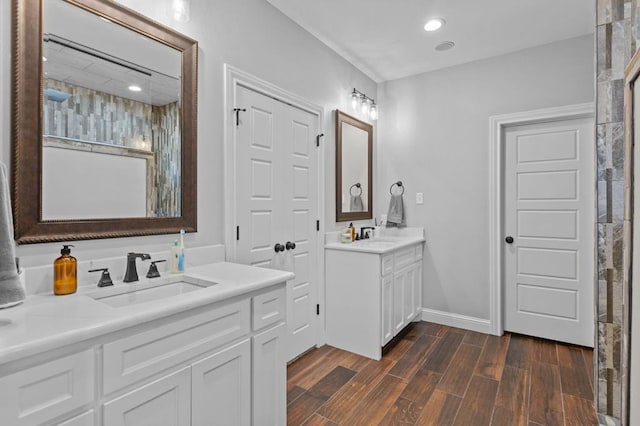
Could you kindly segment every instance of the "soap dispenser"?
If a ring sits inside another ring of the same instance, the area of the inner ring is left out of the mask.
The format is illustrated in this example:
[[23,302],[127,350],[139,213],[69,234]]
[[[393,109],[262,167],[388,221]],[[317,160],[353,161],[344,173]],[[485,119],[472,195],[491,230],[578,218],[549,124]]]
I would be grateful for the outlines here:
[[54,268],[54,295],[65,295],[75,293],[77,289],[77,262],[76,258],[70,255],[71,251],[69,247],[73,247],[73,245],[63,245],[61,252],[61,256],[56,259],[53,264]]

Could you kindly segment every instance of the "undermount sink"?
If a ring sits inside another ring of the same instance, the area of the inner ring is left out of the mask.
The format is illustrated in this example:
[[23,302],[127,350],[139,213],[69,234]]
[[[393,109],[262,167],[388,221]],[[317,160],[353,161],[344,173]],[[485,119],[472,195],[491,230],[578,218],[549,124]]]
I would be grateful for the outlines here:
[[182,279],[178,281],[146,282],[131,284],[122,284],[112,287],[99,290],[89,294],[89,297],[115,308],[134,305],[176,296],[206,288],[215,284],[211,283],[199,283],[187,282]]

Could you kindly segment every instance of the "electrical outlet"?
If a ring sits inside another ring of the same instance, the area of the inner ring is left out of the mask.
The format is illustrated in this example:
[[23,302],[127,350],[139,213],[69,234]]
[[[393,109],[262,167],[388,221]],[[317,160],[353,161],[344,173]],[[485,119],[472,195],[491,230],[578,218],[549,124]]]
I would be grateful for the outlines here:
[[423,193],[419,192],[421,193],[416,193],[416,204],[418,204],[420,205],[424,203],[423,197]]

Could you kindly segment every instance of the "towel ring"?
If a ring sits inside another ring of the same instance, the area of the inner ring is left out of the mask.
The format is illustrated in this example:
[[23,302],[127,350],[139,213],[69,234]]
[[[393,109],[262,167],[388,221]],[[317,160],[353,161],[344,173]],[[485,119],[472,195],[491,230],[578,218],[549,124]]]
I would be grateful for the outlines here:
[[[358,196],[362,195],[362,188],[360,183],[359,182],[352,185],[349,190],[351,196]],[[353,194],[352,191],[352,189],[355,187],[361,191],[357,194]]]
[[403,195],[405,190],[402,181],[397,181],[390,186],[390,194],[393,195],[394,195],[392,190],[394,186],[398,186],[403,191],[398,195]]

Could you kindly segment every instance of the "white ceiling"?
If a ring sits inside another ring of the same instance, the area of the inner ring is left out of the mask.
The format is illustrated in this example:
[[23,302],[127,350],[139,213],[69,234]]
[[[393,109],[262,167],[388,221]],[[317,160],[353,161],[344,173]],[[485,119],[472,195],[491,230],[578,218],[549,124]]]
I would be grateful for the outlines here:
[[[377,82],[385,81],[516,51],[557,41],[593,33],[595,26],[595,4],[594,0],[317,0],[266,0]],[[433,16],[446,19],[446,25],[439,31],[428,33],[423,30],[424,23]],[[435,52],[434,47],[447,39],[456,42],[456,48],[443,52]]]

